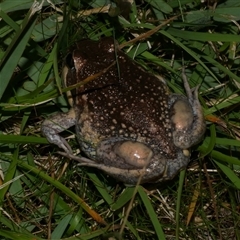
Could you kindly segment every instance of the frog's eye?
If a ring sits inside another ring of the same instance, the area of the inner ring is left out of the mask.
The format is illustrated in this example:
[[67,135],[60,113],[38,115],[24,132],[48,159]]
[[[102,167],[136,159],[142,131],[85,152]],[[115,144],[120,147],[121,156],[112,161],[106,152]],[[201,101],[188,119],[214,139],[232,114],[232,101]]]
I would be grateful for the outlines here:
[[74,70],[75,68],[73,57],[72,53],[70,53],[66,56],[65,63],[66,61],[66,65],[69,69]]

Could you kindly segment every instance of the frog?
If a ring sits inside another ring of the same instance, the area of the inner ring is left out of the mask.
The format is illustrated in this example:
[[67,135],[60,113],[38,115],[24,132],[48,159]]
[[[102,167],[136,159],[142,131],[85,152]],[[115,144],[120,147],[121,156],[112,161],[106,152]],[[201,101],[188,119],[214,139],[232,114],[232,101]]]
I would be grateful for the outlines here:
[[[121,182],[131,185],[150,183],[157,183],[173,179],[189,163],[191,147],[199,143],[203,138],[206,127],[203,111],[198,96],[199,86],[190,88],[186,75],[183,73],[183,81],[186,95],[169,92],[165,79],[159,75],[150,73],[121,50],[117,41],[111,37],[105,37],[98,40],[84,39],[74,44],[67,54],[62,72],[65,87],[75,86],[67,95],[71,107],[69,111],[65,113],[61,112],[43,121],[41,129],[43,135],[53,144],[64,150],[61,154],[77,161],[80,166],[92,167],[101,170]],[[59,133],[75,125],[76,136],[82,152],[80,157],[74,155],[70,145]]]

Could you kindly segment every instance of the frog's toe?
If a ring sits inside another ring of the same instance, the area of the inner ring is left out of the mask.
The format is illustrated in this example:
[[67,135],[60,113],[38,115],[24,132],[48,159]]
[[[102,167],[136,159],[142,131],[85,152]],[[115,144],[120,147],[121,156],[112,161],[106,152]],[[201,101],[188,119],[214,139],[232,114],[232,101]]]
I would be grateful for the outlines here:
[[72,150],[70,146],[66,140],[62,137],[56,133],[56,130],[50,127],[46,126],[42,126],[41,132],[42,130],[42,132],[50,143],[52,143],[56,145],[60,148],[64,150],[67,153],[72,154]]

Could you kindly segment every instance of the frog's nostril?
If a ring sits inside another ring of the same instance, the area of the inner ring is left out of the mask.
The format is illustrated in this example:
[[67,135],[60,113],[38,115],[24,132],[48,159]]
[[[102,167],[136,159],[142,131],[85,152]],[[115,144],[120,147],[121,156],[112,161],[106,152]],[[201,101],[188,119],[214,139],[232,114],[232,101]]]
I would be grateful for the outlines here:
[[125,160],[125,162],[131,165],[142,168],[148,166],[153,155],[153,153],[151,149],[145,145],[139,142],[128,141],[124,141],[124,142],[119,143],[114,146],[114,152],[120,157]]

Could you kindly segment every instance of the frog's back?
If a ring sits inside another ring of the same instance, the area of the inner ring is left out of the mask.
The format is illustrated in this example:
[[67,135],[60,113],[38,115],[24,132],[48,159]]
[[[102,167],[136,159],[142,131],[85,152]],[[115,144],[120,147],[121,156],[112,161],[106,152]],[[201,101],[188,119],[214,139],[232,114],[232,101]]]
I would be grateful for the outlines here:
[[[111,137],[118,137],[135,140],[147,144],[153,149],[155,148],[162,149],[163,153],[171,157],[171,153],[174,153],[175,147],[172,142],[171,127],[168,106],[168,93],[166,85],[159,79],[155,76],[146,72],[121,51],[117,50],[117,46],[115,46],[112,38],[106,38],[98,42],[87,40],[80,43],[78,49],[74,51],[82,65],[80,74],[76,73],[78,77],[77,82],[81,81],[92,75],[103,71],[101,76],[86,84],[76,92],[76,100],[75,104],[79,106],[79,116],[77,129],[80,133],[80,138],[97,145],[99,141]],[[114,63],[106,72],[105,70],[113,63]],[[72,82],[68,82],[67,85],[75,84]]]

